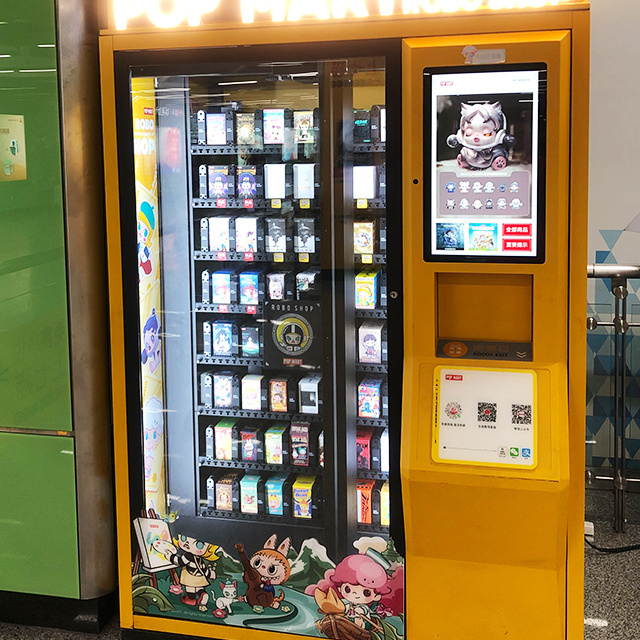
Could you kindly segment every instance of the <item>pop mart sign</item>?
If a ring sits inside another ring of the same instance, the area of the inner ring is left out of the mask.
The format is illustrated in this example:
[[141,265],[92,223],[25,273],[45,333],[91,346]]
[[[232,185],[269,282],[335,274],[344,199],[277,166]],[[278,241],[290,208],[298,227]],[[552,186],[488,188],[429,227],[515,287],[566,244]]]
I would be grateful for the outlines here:
[[[366,18],[370,16],[389,16],[393,15],[430,14],[492,10],[539,8],[572,2],[576,0],[312,0],[232,0],[239,13],[239,17],[244,23],[263,22],[283,22],[287,21],[343,19],[347,17]],[[154,26],[161,28],[170,28],[185,24],[197,26],[204,22],[229,21],[229,7],[223,7],[220,0],[114,0],[115,29],[123,30],[130,26],[130,21],[146,16]]]

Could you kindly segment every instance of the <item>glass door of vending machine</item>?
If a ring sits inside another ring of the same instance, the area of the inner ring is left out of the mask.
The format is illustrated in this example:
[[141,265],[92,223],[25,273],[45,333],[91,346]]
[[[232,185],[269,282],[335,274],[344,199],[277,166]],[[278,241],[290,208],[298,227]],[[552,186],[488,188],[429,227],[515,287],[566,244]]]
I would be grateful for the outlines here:
[[[140,614],[333,638],[336,624],[345,626],[339,637],[398,638],[404,635],[404,563],[399,461],[402,353],[401,268],[399,71],[390,82],[388,65],[399,65],[399,53],[290,61],[290,55],[267,57],[227,51],[191,53],[195,61],[121,58],[115,76],[122,89],[118,98],[123,265],[128,386],[130,504],[134,558],[134,611]],[[155,601],[136,601],[136,586],[154,590]],[[388,221],[387,201],[394,204]]]

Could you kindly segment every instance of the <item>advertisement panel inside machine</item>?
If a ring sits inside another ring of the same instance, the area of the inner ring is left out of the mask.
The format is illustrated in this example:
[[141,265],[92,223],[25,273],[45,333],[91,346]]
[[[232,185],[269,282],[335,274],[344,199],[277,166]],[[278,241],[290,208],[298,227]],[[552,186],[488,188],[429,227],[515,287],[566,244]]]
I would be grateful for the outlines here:
[[132,83],[132,103],[137,223],[137,239],[140,319],[142,414],[144,453],[144,487],[146,508],[162,513],[166,511],[164,414],[163,409],[163,378],[160,311],[161,307],[160,262],[160,249],[158,220],[157,147],[154,84],[151,78],[133,78]]
[[501,261],[544,261],[544,162],[546,70],[543,65],[512,65],[499,70],[488,67],[425,69],[425,166],[429,168],[425,181],[425,259]]

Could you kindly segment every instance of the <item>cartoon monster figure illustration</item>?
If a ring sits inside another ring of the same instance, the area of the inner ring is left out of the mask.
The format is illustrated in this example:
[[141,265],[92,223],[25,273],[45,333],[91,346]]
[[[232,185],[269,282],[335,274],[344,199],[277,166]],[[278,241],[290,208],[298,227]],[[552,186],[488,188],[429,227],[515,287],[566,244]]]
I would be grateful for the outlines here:
[[210,543],[193,538],[181,533],[173,538],[173,544],[160,540],[153,542],[154,549],[163,555],[170,562],[181,569],[179,580],[180,586],[172,585],[170,591],[177,594],[184,590],[181,600],[182,603],[191,606],[198,606],[200,611],[206,611],[209,595],[206,590],[210,583],[216,576],[213,562],[219,558],[215,553],[218,547]]
[[233,613],[231,606],[234,602],[239,602],[237,591],[237,581],[232,581],[228,579],[224,582],[220,582],[219,584],[222,591],[222,596],[216,598],[216,605],[217,609],[216,614],[219,610],[230,615]]
[[150,247],[152,243],[152,236],[155,230],[155,218],[154,207],[144,200],[140,206],[138,214],[137,239],[139,275],[139,281],[151,274],[153,266],[152,264]]
[[256,194],[256,182],[254,176],[247,172],[242,172],[239,177],[238,192],[239,197],[248,198],[253,198]]
[[326,592],[316,587],[314,597],[321,613],[325,614],[324,618],[316,623],[317,628],[328,637],[337,640],[370,640],[372,631],[381,631],[380,619],[386,617],[388,612],[383,609],[377,612],[379,600],[391,592],[388,583],[389,577],[384,566],[368,554],[355,554],[346,557],[338,564],[330,578],[331,585]]
[[144,450],[144,464],[145,482],[156,484],[157,480],[156,476],[153,472],[153,465],[156,453],[157,447],[161,445],[164,427],[163,418],[163,409],[162,402],[153,395],[144,405],[143,410],[143,428]]
[[245,601],[252,607],[256,606],[269,607],[277,609],[284,598],[284,593],[280,588],[278,596],[275,592],[275,585],[282,585],[290,576],[290,564],[286,557],[291,545],[291,540],[288,536],[276,549],[277,537],[274,533],[265,543],[263,548],[257,552],[249,559],[244,550],[243,545],[239,543],[235,545],[244,569],[243,579],[248,588],[241,600]]
[[464,169],[485,169],[490,167],[495,170],[501,170],[507,167],[507,152],[515,144],[515,138],[506,132],[506,119],[500,102],[488,103],[470,104],[461,103],[461,114],[460,127],[457,133],[450,135],[447,139],[447,145],[452,148],[463,146],[457,157],[459,166]]
[[141,361],[143,365],[148,364],[150,373],[154,373],[159,366],[161,362],[160,327],[160,322],[154,307],[151,313],[147,319],[142,330],[143,348],[141,355]]

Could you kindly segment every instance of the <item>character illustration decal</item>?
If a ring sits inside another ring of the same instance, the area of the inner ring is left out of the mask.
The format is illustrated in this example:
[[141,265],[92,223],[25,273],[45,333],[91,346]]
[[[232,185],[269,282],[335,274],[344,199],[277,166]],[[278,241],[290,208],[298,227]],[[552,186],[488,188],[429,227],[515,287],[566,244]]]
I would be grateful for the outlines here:
[[152,244],[152,237],[155,230],[155,218],[154,207],[144,200],[140,206],[138,216],[137,237],[139,281],[151,274],[153,268],[150,248]]
[[500,101],[495,103],[471,104],[461,103],[461,114],[460,127],[457,133],[450,135],[447,139],[447,145],[452,148],[463,146],[457,158],[460,167],[466,169],[485,169],[490,167],[495,170],[501,170],[507,167],[507,152],[515,143],[515,138],[506,131],[507,124]]
[[239,543],[235,545],[244,569],[243,579],[248,588],[242,599],[251,606],[270,607],[277,609],[284,598],[284,593],[281,588],[277,596],[275,592],[275,585],[283,584],[289,578],[291,569],[286,556],[289,550],[291,542],[290,538],[286,538],[276,549],[277,539],[275,534],[265,542],[263,549],[257,552],[249,559],[244,550],[243,545]]
[[141,361],[143,365],[148,364],[150,373],[154,373],[161,363],[160,326],[160,321],[154,307],[151,313],[147,319],[142,330],[143,348],[141,355]]
[[176,594],[184,591],[181,598],[182,603],[191,606],[198,606],[200,611],[206,611],[209,598],[206,588],[216,576],[213,561],[220,559],[215,553],[218,546],[181,534],[173,539],[174,545],[161,540],[154,542],[154,549],[163,555],[170,562],[181,569],[179,580],[179,585],[172,585],[169,591]]

